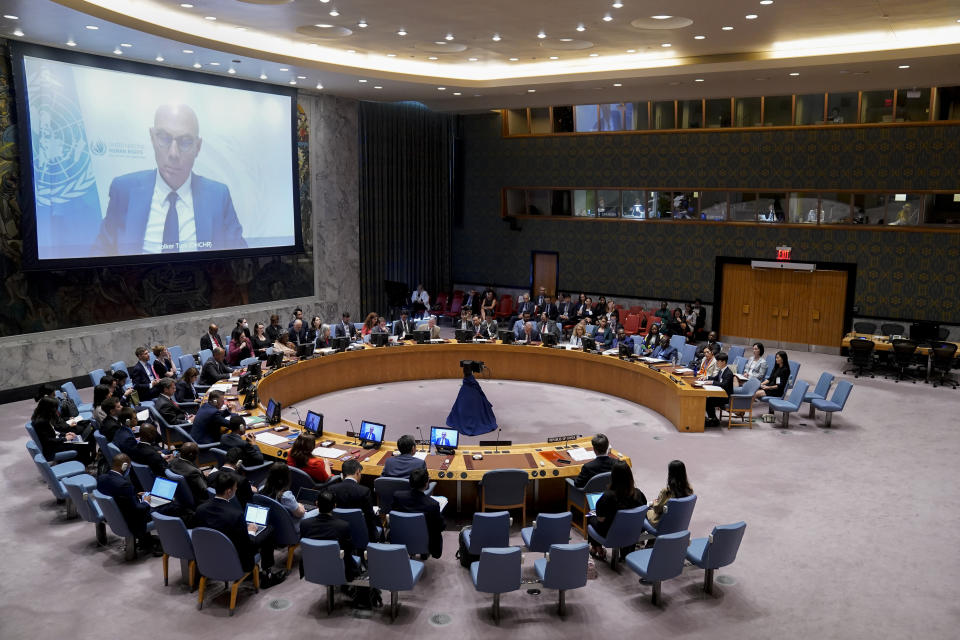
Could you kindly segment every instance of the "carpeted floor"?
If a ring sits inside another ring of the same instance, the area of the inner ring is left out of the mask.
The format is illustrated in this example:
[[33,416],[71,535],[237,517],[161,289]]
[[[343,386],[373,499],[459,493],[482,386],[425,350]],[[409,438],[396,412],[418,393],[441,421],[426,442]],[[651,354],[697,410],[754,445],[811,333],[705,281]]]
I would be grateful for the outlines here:
[[[746,520],[747,529],[737,562],[717,574],[724,580],[712,598],[701,591],[703,572],[692,571],[663,585],[664,606],[652,607],[648,590],[631,571],[598,567],[599,578],[567,596],[568,615],[562,622],[555,614],[556,592],[528,595],[525,590],[503,595],[502,630],[531,637],[580,638],[591,632],[611,636],[744,638],[805,637],[856,638],[955,638],[960,620],[960,555],[960,495],[956,467],[960,452],[957,413],[960,391],[879,379],[857,379],[846,409],[828,429],[796,414],[788,431],[768,425],[681,435],[657,413],[614,397],[562,387],[500,380],[481,381],[508,439],[519,442],[545,439],[553,434],[605,432],[615,447],[631,456],[637,485],[652,499],[664,482],[669,460],[684,459],[699,500],[691,524],[692,536],[706,536],[714,524]],[[225,597],[209,598],[202,612],[184,586],[163,587],[159,558],[125,563],[116,536],[106,548],[97,548],[92,524],[65,520],[26,454],[24,430],[33,402],[4,405],[0,420],[0,467],[6,490],[0,498],[3,579],[0,583],[0,638],[263,637],[272,631],[293,637],[372,636],[381,632],[480,639],[498,632],[490,615],[491,596],[474,592],[468,573],[455,561],[457,517],[450,517],[443,559],[428,561],[426,574],[414,592],[402,593],[400,615],[392,627],[386,611],[356,612],[341,605],[327,618],[324,589],[298,580],[295,571],[284,583],[256,594],[243,590],[235,617],[228,618]],[[368,387],[311,399],[298,406],[323,411],[328,428],[342,431],[343,418],[381,420],[388,424],[387,439],[415,431],[414,427],[443,424],[460,382],[443,380]],[[812,383],[824,370],[839,374],[845,359],[834,356],[790,352],[802,365],[799,377]],[[533,554],[525,554],[524,575],[532,575]],[[511,541],[521,544],[517,526]]]

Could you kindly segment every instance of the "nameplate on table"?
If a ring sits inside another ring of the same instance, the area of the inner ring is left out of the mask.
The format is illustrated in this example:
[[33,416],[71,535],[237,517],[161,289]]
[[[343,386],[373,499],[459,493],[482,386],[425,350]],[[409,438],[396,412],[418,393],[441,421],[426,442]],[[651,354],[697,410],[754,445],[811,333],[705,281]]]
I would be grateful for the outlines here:
[[567,441],[575,440],[581,437],[580,435],[576,434],[572,434],[570,435],[550,437],[545,441],[548,443],[566,442]]
[[596,454],[592,451],[591,451],[578,447],[567,450],[569,457],[576,462],[585,462],[596,458]]
[[256,434],[256,439],[257,441],[270,446],[278,447],[288,442],[288,438],[268,431]]

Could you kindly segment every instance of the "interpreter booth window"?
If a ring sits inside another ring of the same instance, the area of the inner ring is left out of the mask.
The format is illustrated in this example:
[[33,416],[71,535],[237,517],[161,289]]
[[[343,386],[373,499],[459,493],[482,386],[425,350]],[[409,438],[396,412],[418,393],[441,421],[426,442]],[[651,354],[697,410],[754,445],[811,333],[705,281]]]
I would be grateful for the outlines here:
[[796,108],[794,122],[795,126],[821,124],[824,122],[824,109],[825,105],[823,93],[816,94],[796,95]]
[[599,130],[598,113],[598,104],[590,105],[579,105],[575,107],[575,126],[577,132],[595,132]]
[[898,122],[921,122],[930,120],[930,88],[924,89],[901,89],[897,91],[895,121]]
[[677,103],[677,110],[678,128],[685,129],[698,128],[702,128],[703,124],[703,100],[684,100]]
[[628,124],[633,120],[633,103],[614,103],[612,104],[603,104],[599,105],[600,115],[600,131],[621,131],[628,128]]
[[854,224],[874,225],[886,223],[886,211],[888,196],[887,194],[868,193],[869,194],[854,194],[853,201],[853,216],[852,220]]
[[568,217],[573,215],[573,192],[570,190],[563,190],[555,189],[549,191],[550,199],[550,215],[555,216],[564,216]]
[[936,93],[934,109],[935,116],[937,120],[960,120],[960,87],[938,87]]
[[579,217],[596,217],[596,190],[574,190],[573,203],[574,216]]
[[526,214],[539,216],[544,215],[550,215],[551,211],[551,190],[526,190]]
[[622,201],[622,217],[636,219],[646,219],[648,209],[645,192],[641,190],[624,190],[621,195]]
[[744,192],[731,192],[729,195],[729,220],[739,222],[755,222],[757,218],[758,205],[756,193]]
[[618,190],[597,190],[597,216],[603,218],[614,218],[619,217],[621,206],[621,192]]
[[508,135],[516,135],[529,134],[530,132],[527,114],[527,108],[521,109],[509,109],[506,111],[507,115]]
[[789,95],[784,96],[768,96],[764,98],[764,114],[763,121],[766,126],[788,126],[792,124],[792,113],[793,97]]
[[648,105],[646,101],[632,103],[632,119],[628,128],[632,130],[645,130],[650,128]]
[[732,116],[731,99],[725,98],[723,99],[712,99],[706,100],[705,122],[707,128],[727,128],[731,127]]
[[761,223],[775,224],[787,221],[787,206],[788,198],[786,193],[759,193],[756,203],[757,219]]
[[706,191],[699,193],[700,219],[711,221],[725,221],[727,217],[728,193],[720,191]]
[[524,190],[518,189],[506,189],[504,196],[505,215],[517,216],[516,215],[526,215],[526,194]]
[[844,93],[829,93],[827,105],[827,124],[849,124],[857,122],[858,92],[846,92]]
[[737,98],[734,102],[734,108],[733,119],[735,127],[747,127],[762,126],[763,122],[762,117],[762,98],[756,97],[754,98]]
[[667,218],[671,217],[672,194],[670,192],[650,191],[648,194],[648,199],[647,218]]
[[926,224],[943,224],[960,225],[960,193],[951,193],[949,194],[929,194],[925,196],[924,209],[924,218]]
[[688,220],[697,219],[698,216],[699,192],[670,192],[670,216],[677,220]]
[[819,219],[819,195],[815,193],[790,193],[787,206],[787,213],[789,222],[796,224],[817,224]]
[[653,102],[653,129],[661,130],[678,128],[676,126],[675,103],[672,101],[666,101],[662,102]]
[[557,133],[565,133],[574,131],[574,118],[572,106],[554,106],[552,110],[553,127],[553,131]]
[[850,222],[851,216],[851,194],[820,193],[821,224],[845,224]]
[[882,90],[880,91],[867,91],[861,92],[860,105],[860,123],[888,123],[893,122],[893,106],[894,98],[892,90]]
[[886,213],[886,224],[889,226],[913,226],[922,224],[923,196],[918,194],[896,193],[888,198]]
[[537,134],[548,134],[552,132],[552,126],[549,107],[542,108],[530,108],[530,118],[532,133]]

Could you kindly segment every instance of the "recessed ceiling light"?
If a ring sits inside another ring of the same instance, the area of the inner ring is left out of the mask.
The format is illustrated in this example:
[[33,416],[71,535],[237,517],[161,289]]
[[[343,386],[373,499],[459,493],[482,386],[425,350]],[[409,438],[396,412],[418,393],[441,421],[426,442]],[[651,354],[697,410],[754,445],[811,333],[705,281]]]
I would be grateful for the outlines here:
[[280,68],[279,71],[284,72],[290,71],[289,70],[289,68]]
[[209,62],[211,63],[207,63],[211,66],[220,66],[220,63],[218,62]]
[[76,42],[72,40],[70,40],[65,43],[67,46],[74,47],[76,46]]
[[666,20],[671,18],[674,16],[668,15],[655,15],[650,17],[653,19],[660,20]]
[[495,33],[491,38],[493,41],[497,42],[501,41],[502,38],[501,37],[499,34]]
[[758,15],[756,14],[747,14],[745,17],[745,19],[749,20],[753,20],[758,18]]
[[449,33],[443,38],[448,41],[452,41],[454,38],[453,34]]
[[571,42],[574,40],[571,38],[560,38],[560,41],[563,42]]
[[603,21],[608,22],[613,20],[613,17],[608,13],[604,15],[604,16],[602,19]]
[[298,74],[297,79],[305,80],[307,76],[299,75]]
[[98,26],[94,25],[86,25],[85,28],[89,30],[98,30],[99,28]]
[[246,27],[239,26],[241,27],[235,27],[236,30],[242,32],[248,31]]
[[216,17],[212,16],[205,16],[204,19],[210,21],[216,21],[217,19]]
[[585,31],[586,29],[586,27],[582,24],[578,24],[577,28],[576,26],[576,31],[581,32]]
[[509,57],[509,61],[513,61],[514,62],[519,61],[519,58],[515,57],[511,57],[510,59]]
[[405,36],[407,35],[407,31],[403,28],[402,28],[397,31],[397,35],[400,36]]
[[901,69],[909,69],[910,67],[910,65],[899,65],[898,68]]
[[121,55],[123,52],[121,48],[120,47],[116,47],[113,52],[116,55]]
[[612,5],[612,7],[618,9],[623,7],[623,2],[620,0],[615,0]]
[[669,86],[677,86],[681,84],[679,81],[673,81],[668,83]]
[[734,27],[730,26],[724,26],[723,25],[722,30],[726,31],[730,31],[734,29]]
[[195,62],[192,66],[197,69],[202,68],[202,67],[201,63],[197,62]]
[[670,43],[663,43],[662,42],[661,47],[667,48],[672,46],[672,44]]
[[437,87],[437,90],[440,91],[445,91],[446,89],[446,87]]
[[589,57],[597,57],[600,55],[597,53],[593,53],[589,54]]
[[15,29],[13,33],[14,36],[20,37],[24,36],[24,32],[18,28],[19,29]]
[[356,52],[356,50],[350,49],[346,51],[348,52],[346,53],[351,54],[355,54]]
[[129,43],[121,43],[120,46],[124,48],[131,48],[133,45]]
[[543,39],[547,37],[546,33],[542,30],[538,33],[537,37],[540,39]]
[[366,83],[369,81],[365,79],[359,79],[358,82],[361,83]]
[[188,49],[184,49],[183,48],[182,53],[187,54],[192,54],[195,52],[192,50]]
[[268,76],[265,73],[261,73],[258,77],[262,80],[267,80]]
[[698,35],[694,36],[695,41],[696,40],[701,40],[706,39],[706,36],[702,35]]
[[629,49],[625,51],[628,53],[636,53],[636,50],[634,49]]
[[4,14],[3,17],[7,19],[14,20],[18,20],[19,18],[18,16],[9,14]]
[[164,61],[164,57],[161,55],[157,55],[154,59],[158,62],[162,62]]
[[799,76],[801,74],[798,72],[792,72],[788,74],[793,77]]
[[448,44],[444,41],[435,41],[434,44],[440,45],[442,45],[440,46]]
[[428,60],[438,60],[438,57],[436,56],[432,56],[428,57]]
[[536,92],[536,89],[528,89],[527,91],[528,93],[532,93]]
[[231,74],[236,74],[236,70],[232,67],[231,66],[228,70],[228,73]]
[[460,92],[453,92],[453,95],[458,96],[462,95],[462,93]]
[[316,89],[321,90],[324,88],[322,84],[318,82],[316,86]]
[[326,4],[327,2],[328,4],[330,0],[320,0],[320,2]]
[[478,61],[478,58],[474,57],[470,57],[469,59],[468,57],[468,61],[474,62]]
[[297,83],[298,82],[294,79],[291,79],[289,82],[290,85],[296,85]]
[[388,52],[387,57],[395,57],[398,55],[394,53],[389,53]]
[[693,81],[697,82],[704,82],[704,79],[702,78],[698,78]]
[[314,25],[315,27],[323,29],[333,28],[334,26],[335,25],[324,23],[319,23]]
[[340,15],[340,13],[335,7],[330,10],[329,15],[333,17],[336,17]]
[[358,27],[361,28],[367,28],[368,26],[367,22],[363,19],[361,19],[358,23]]
[[622,87],[622,83],[614,83],[613,86],[616,87]]
[[194,7],[194,5],[190,3],[180,3],[180,7],[189,9]]
[[773,0],[760,0],[760,4],[763,5],[768,5],[773,4]]

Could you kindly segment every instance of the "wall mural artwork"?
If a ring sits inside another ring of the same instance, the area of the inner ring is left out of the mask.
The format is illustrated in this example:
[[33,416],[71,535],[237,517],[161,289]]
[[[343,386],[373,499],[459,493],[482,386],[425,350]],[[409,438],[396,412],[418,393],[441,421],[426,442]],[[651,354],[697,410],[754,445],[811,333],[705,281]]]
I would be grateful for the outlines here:
[[19,203],[19,166],[16,104],[13,90],[9,52],[0,44],[0,282],[0,336],[6,336],[194,311],[314,295],[312,213],[309,185],[309,123],[303,109],[298,106],[297,143],[301,216],[305,252],[297,255],[208,261],[174,264],[25,272],[21,270],[21,209]]

